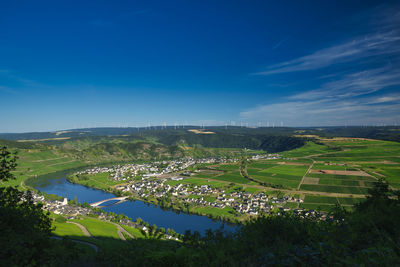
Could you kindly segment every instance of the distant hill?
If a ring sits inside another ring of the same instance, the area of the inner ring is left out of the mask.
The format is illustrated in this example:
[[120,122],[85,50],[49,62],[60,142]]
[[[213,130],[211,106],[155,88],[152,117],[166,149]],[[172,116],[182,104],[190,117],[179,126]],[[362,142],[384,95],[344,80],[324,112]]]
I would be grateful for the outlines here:
[[[45,149],[50,146],[60,149],[83,160],[94,161],[105,160],[110,161],[145,160],[180,157],[186,155],[209,156],[215,155],[221,152],[206,150],[210,148],[221,148],[262,150],[273,153],[291,150],[302,146],[309,140],[313,140],[312,136],[331,137],[357,137],[395,141],[400,142],[400,127],[332,127],[316,128],[262,127],[258,128],[234,127],[208,127],[204,129],[194,126],[186,126],[182,128],[169,127],[137,128],[94,128],[69,130],[53,132],[17,133],[0,134],[0,145],[6,145],[12,148],[29,149]],[[187,150],[188,147],[197,147],[196,151]]]
[[[400,141],[400,127],[396,126],[376,127],[361,127],[357,126],[341,127],[300,127],[296,128],[292,127],[261,127],[257,128],[230,126],[215,126],[205,128],[212,132],[217,132],[221,134],[236,135],[250,134],[253,135],[293,135],[295,134],[316,135],[327,137],[356,137],[396,141]],[[188,130],[192,129],[201,130],[200,126],[186,126],[175,129],[175,126],[160,127],[162,126],[154,126],[150,128],[144,127],[139,128],[133,127],[122,128],[114,127],[92,128],[73,129],[51,132],[10,133],[0,133],[0,139],[17,140],[39,140],[44,142],[68,140],[74,138],[90,137],[113,136],[135,136],[139,137],[154,136],[160,138],[170,135],[176,135],[189,134]]]
[[0,139],[0,146],[6,146],[11,148],[26,149],[39,149],[46,148],[49,146],[46,144],[34,142],[19,142],[11,140]]

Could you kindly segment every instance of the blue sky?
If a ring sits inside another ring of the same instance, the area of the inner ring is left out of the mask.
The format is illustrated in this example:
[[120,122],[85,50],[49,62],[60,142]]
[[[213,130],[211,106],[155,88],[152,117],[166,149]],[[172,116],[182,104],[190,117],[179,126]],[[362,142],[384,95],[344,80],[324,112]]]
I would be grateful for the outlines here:
[[47,131],[83,127],[124,126],[139,126],[167,124],[225,125],[230,124],[305,126],[398,124],[400,119],[400,5],[393,1],[145,1],[16,1],[0,2],[0,132]]

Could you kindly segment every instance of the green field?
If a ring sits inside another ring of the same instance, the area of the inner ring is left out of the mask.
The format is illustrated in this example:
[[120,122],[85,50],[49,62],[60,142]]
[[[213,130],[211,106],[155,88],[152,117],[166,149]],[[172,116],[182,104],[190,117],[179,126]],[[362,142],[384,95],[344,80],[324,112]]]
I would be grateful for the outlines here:
[[304,199],[304,202],[300,206],[304,208],[311,207],[311,209],[318,209],[318,207],[325,211],[330,211],[333,207],[334,205],[338,204],[344,207],[345,208],[350,208],[355,204],[359,203],[364,200],[366,200],[364,198],[348,197],[330,197],[324,196],[310,195],[306,195]]
[[37,176],[44,174],[56,172],[62,170],[75,168],[80,167],[86,165],[86,164],[74,158],[71,154],[65,153],[59,150],[55,149],[17,149],[19,159],[16,171],[13,172],[17,179],[5,182],[5,185],[15,186],[19,186],[22,182],[28,178]]
[[210,214],[214,216],[232,216],[232,214],[234,211],[234,209],[230,207],[221,208],[207,207],[196,207],[192,209],[191,210],[191,211],[196,213],[205,215]]
[[329,147],[322,145],[316,144],[313,142],[308,142],[307,144],[302,147],[286,152],[285,152],[281,154],[285,157],[292,158],[303,157],[312,155],[323,154],[329,152]]
[[239,171],[230,171],[232,172],[228,172],[222,175],[214,176],[212,179],[220,180],[230,182],[242,184],[250,184],[251,182],[251,181],[242,177]]
[[362,187],[340,186],[322,185],[318,185],[302,184],[300,187],[301,190],[311,191],[320,192],[334,193],[351,194],[367,194],[369,189]]
[[53,225],[55,228],[55,230],[53,232],[55,235],[63,237],[66,236],[83,237],[85,236],[79,227],[73,224],[67,223],[60,223],[54,220]]
[[[259,164],[257,165],[253,163],[252,166],[256,166],[259,168],[248,168],[248,173],[250,177],[258,181],[263,182],[269,184],[278,185],[282,186],[286,188],[296,188],[309,167],[307,165],[303,165],[275,164],[270,163],[268,164]],[[264,166],[266,168],[260,168]]]
[[360,186],[360,185],[359,181],[346,180],[340,179],[320,179],[319,182],[320,185],[327,185],[350,186]]
[[328,204],[323,204],[305,203],[301,203],[300,206],[300,208],[307,210],[318,210],[328,212],[332,211],[332,209],[336,206]]
[[72,176],[73,181],[89,187],[93,187],[101,189],[108,189],[113,186],[127,182],[125,181],[114,181],[109,178],[109,173],[100,173],[96,174],[89,174],[84,176],[87,177],[87,180],[81,180],[77,177],[76,176]]
[[312,169],[319,170],[347,170],[351,167],[347,166],[337,165],[324,164],[316,163],[318,164],[314,164]]
[[308,166],[304,166],[292,165],[285,164],[283,165],[278,165],[271,168],[268,168],[261,171],[263,173],[267,173],[279,175],[283,174],[284,175],[289,175],[303,177],[305,174],[308,168]]
[[125,225],[122,225],[120,226],[135,237],[138,238],[144,238],[144,237],[140,230],[135,228],[130,227]]
[[120,239],[117,233],[117,229],[116,226],[110,223],[96,219],[87,217],[86,217],[82,219],[75,219],[70,221],[76,222],[84,226],[88,230],[91,235],[98,237],[109,237],[117,239]]
[[310,195],[306,195],[305,200],[304,198],[304,203],[309,203],[326,204],[338,204],[337,198],[335,197],[318,196]]

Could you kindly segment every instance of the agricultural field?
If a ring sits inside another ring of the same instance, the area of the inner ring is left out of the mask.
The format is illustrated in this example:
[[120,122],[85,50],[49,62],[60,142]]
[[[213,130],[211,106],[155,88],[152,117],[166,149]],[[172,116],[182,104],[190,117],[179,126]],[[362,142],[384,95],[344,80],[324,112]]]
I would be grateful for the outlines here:
[[313,142],[307,142],[307,144],[302,147],[286,152],[282,153],[283,157],[294,158],[300,157],[298,158],[314,155],[324,154],[329,152],[330,148],[324,145],[317,144]]
[[258,181],[273,185],[281,186],[284,188],[292,189],[297,188],[302,178],[308,170],[309,166],[310,165],[298,163],[279,162],[274,164],[270,163],[261,164],[263,163],[255,164],[250,164],[247,169],[248,175],[252,178]]
[[215,165],[207,166],[207,169],[202,169],[198,170],[201,172],[195,174],[193,177],[199,178],[203,178],[228,182],[240,184],[255,184],[255,183],[243,177],[240,173],[240,168],[238,164],[219,164]]
[[17,169],[13,172],[17,179],[5,182],[6,185],[15,186],[23,186],[23,181],[31,177],[35,177],[35,176],[59,171],[62,170],[75,168],[80,167],[86,165],[80,161],[71,154],[65,153],[59,150],[46,148],[47,149],[17,149],[18,161]]
[[73,176],[70,178],[73,180],[78,180],[80,184],[85,185],[83,186],[93,187],[106,190],[116,185],[124,183],[124,181],[114,181],[109,178],[109,173],[105,172],[107,173],[89,174],[79,176],[81,177]]
[[220,208],[208,207],[204,207],[198,206],[200,207],[195,207],[190,211],[192,212],[205,215],[210,215],[210,214],[214,216],[232,216],[232,214],[230,214],[234,212],[234,209],[230,207],[226,207],[221,209]]
[[[266,184],[265,189],[286,190],[286,193],[297,192],[304,196],[315,193],[335,198],[328,204],[326,199],[321,203],[306,201],[302,203],[302,207],[314,208],[319,205],[326,209],[337,203],[346,206],[350,206],[362,199],[378,179],[382,178],[388,181],[393,188],[400,188],[400,144],[395,142],[352,138],[334,138],[330,139],[319,139],[317,143],[309,142],[303,147],[290,151],[281,154],[282,159],[252,161],[247,164],[247,173],[250,178]],[[205,166],[190,179],[205,179],[209,182],[218,180],[237,184],[249,192],[265,191],[256,186],[251,189],[252,182],[241,175],[239,164],[217,164]]]
[[349,138],[325,139],[324,144],[330,148],[331,152],[310,157],[315,161],[311,170],[301,184],[300,190],[330,193],[364,195],[368,193],[368,191],[379,178],[382,178],[389,182],[392,187],[396,188],[400,188],[400,165],[397,160],[400,159],[400,144],[395,142]]
[[332,197],[313,195],[306,195],[303,203],[301,203],[300,207],[307,209],[311,209],[324,211],[328,212],[332,210],[335,206],[336,205],[341,205],[341,206],[346,208],[350,208],[355,204],[360,202],[364,200],[364,198],[346,197]]
[[[258,181],[273,185],[281,186],[284,188],[296,188],[299,184],[302,178],[306,172],[309,166],[307,163],[295,162],[281,162],[277,160],[261,160],[259,161],[254,161],[249,163],[247,167],[247,172],[250,177]],[[239,164],[219,164],[210,166],[206,169],[201,169],[199,173],[197,173],[192,177],[224,181],[244,185],[258,185],[258,184],[242,176],[239,170],[240,170]]]
[[70,220],[70,221],[78,223],[84,226],[92,236],[96,236],[98,238],[105,237],[109,237],[117,239],[119,239],[116,226],[110,223],[93,218],[85,217],[86,218],[76,219]]

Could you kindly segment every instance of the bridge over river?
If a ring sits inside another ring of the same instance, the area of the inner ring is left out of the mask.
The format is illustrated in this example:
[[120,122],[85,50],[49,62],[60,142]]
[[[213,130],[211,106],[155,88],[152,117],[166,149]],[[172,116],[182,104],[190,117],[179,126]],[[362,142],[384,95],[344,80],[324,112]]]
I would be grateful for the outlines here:
[[111,198],[96,202],[90,204],[90,206],[95,207],[101,207],[101,203],[102,204],[106,202],[111,201],[118,200],[118,202],[111,204],[114,205],[119,204],[128,200],[125,200],[129,197],[125,196],[122,196],[124,197],[119,197]]

